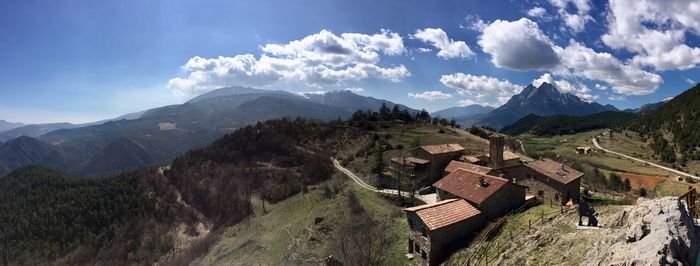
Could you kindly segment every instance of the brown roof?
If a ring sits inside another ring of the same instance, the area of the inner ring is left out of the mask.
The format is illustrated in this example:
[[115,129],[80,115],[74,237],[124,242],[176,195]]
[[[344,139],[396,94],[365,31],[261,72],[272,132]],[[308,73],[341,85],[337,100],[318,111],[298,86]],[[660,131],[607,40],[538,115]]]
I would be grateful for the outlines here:
[[427,152],[431,154],[438,154],[456,152],[464,151],[465,150],[461,145],[457,144],[439,144],[435,145],[427,145],[419,147],[423,149]]
[[535,160],[525,163],[524,165],[538,172],[551,178],[564,184],[566,184],[581,177],[583,173],[563,164],[547,158],[544,158],[539,160]]
[[[503,160],[519,159],[520,157],[521,156],[513,152],[506,150],[504,150],[503,153]],[[491,157],[488,155],[490,154],[486,154],[482,156],[484,156],[487,158]]]
[[404,211],[411,212],[415,212],[431,231],[465,220],[478,215],[481,213],[478,209],[462,199],[448,199],[435,203],[422,205],[404,209]]
[[414,157],[395,157],[390,160],[401,165],[418,164],[425,164],[429,163],[429,160],[426,160]]
[[462,161],[472,163],[477,163],[482,161],[481,159],[474,156],[463,156],[459,159]]
[[[458,169],[433,184],[433,186],[456,196],[467,200],[476,204],[481,204],[509,181],[505,179],[498,177],[486,175],[462,169]],[[483,177],[488,186],[483,186],[480,183],[480,179]]]
[[458,169],[462,169],[471,171],[482,174],[489,174],[489,172],[493,171],[493,169],[489,167],[481,166],[469,163],[454,161],[454,160],[449,163],[445,169],[445,172],[451,173]]

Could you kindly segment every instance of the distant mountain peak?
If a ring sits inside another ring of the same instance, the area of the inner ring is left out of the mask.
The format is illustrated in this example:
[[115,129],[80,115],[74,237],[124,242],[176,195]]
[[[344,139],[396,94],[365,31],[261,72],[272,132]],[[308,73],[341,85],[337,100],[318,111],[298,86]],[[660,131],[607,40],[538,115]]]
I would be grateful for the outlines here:
[[555,115],[560,114],[578,116],[587,115],[607,111],[618,111],[618,109],[611,105],[604,106],[598,103],[586,101],[570,93],[563,93],[550,83],[544,82],[537,87],[531,84],[525,87],[519,94],[512,96],[507,103],[497,108],[490,113],[482,117],[477,123],[493,127],[497,129],[514,122],[523,117],[529,114],[534,114],[542,116]]

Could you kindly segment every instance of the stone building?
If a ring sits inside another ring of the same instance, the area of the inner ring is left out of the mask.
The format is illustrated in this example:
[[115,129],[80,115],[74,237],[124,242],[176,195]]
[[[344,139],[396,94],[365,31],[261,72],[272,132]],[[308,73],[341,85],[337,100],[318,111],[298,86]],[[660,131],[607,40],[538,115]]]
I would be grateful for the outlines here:
[[547,158],[537,159],[539,160],[526,161],[521,164],[507,167],[500,170],[502,174],[510,179],[515,179],[518,183],[528,187],[528,194],[535,195],[542,199],[551,200],[565,204],[570,200],[578,203],[580,199],[580,179],[584,174],[564,164]]
[[403,177],[407,177],[420,179],[424,179],[429,173],[429,162],[430,161],[414,157],[395,157],[391,159],[390,166],[391,170],[395,173]]
[[487,154],[476,156],[467,156],[462,158],[463,160],[479,165],[486,166],[490,167],[494,169],[499,169],[513,165],[517,165],[521,163],[520,156],[513,152],[504,149],[504,145],[505,141],[504,136],[495,134],[489,137],[489,154]]
[[462,169],[457,169],[432,185],[436,188],[437,200],[443,200],[453,198],[459,198],[464,199],[482,212],[487,219],[492,219],[506,214],[513,210],[522,206],[525,201],[526,191],[527,187],[503,178],[478,173]]
[[576,154],[587,154],[591,152],[592,151],[591,147],[585,146],[579,146],[581,147],[576,147],[575,152],[576,150]]
[[445,167],[449,164],[450,161],[460,158],[465,150],[460,144],[440,144],[436,145],[428,145],[417,147],[411,150],[412,156],[418,158],[430,161],[428,168],[428,180],[432,182],[433,181],[441,178]]
[[408,243],[408,254],[412,254],[415,260],[421,265],[438,265],[452,252],[454,248],[459,247],[460,241],[466,240],[468,236],[472,235],[483,227],[485,223],[485,219],[479,210],[462,199],[449,199],[430,204],[422,205],[404,209],[407,219],[409,228]]

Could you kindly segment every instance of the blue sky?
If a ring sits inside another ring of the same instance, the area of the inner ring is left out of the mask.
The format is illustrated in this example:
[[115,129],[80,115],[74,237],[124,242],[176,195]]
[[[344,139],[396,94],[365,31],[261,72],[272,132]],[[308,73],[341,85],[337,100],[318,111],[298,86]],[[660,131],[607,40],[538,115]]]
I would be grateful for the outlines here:
[[88,122],[164,105],[180,103],[195,95],[221,86],[238,85],[302,92],[313,92],[346,89],[432,111],[461,104],[500,105],[527,84],[545,81],[555,84],[560,90],[623,109],[662,100],[680,93],[700,79],[700,26],[698,2],[653,0],[627,1],[550,0],[546,1],[320,1],[3,1],[0,6],[0,119],[31,123],[64,121]]

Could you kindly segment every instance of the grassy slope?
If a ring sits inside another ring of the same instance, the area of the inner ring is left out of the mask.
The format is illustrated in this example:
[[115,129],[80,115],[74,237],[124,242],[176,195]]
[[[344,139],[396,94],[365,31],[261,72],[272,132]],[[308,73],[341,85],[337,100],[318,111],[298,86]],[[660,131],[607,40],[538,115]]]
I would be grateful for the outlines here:
[[[580,146],[587,146],[594,147],[590,139],[599,134],[609,130],[596,130],[593,131],[564,136],[542,137],[527,135],[520,136],[526,148],[528,154],[548,152],[552,152],[571,161],[577,160],[589,163],[602,169],[630,172],[646,175],[657,175],[666,177],[676,175],[670,172],[638,162],[634,161],[615,155],[596,152],[595,147],[593,154],[583,155],[576,155],[574,151],[575,147]],[[600,139],[601,145],[609,149],[657,163],[660,162],[653,156],[654,152],[647,144],[643,143],[637,134],[633,132],[625,132],[623,133],[613,133],[612,137],[608,134]],[[687,191],[689,184],[668,178],[664,183],[660,184],[657,190],[660,196],[679,195]],[[699,166],[696,162],[691,162],[685,170],[693,173],[694,167]],[[700,184],[692,184],[698,189],[700,189]],[[567,142],[561,143],[565,138]]]
[[[255,208],[257,213],[253,219],[227,228],[220,241],[213,246],[208,255],[200,260],[200,264],[209,265],[306,265],[321,262],[329,255],[329,246],[332,242],[334,230],[341,222],[345,215],[347,191],[352,190],[357,194],[363,205],[374,217],[392,219],[392,233],[400,240],[388,249],[387,265],[400,265],[406,263],[404,256],[406,227],[400,208],[374,193],[361,188],[354,183],[348,182],[341,193],[330,199],[325,198],[321,190],[315,189],[306,194],[299,194],[288,199],[273,205],[266,205],[267,213],[263,214],[259,201]],[[322,222],[314,224],[315,217],[323,218]]]
[[[543,204],[528,209],[520,213],[515,214],[509,217],[507,221],[496,236],[489,241],[492,243],[505,243],[510,237],[510,231],[512,230],[514,237],[524,233],[528,226],[529,221],[533,221],[541,220],[542,213],[546,214],[545,218],[554,216],[553,212],[559,212],[559,207],[555,205]],[[445,261],[444,265],[451,266],[456,266],[461,265],[470,257],[479,241],[486,232],[486,230],[482,230],[479,235],[470,243],[468,247],[463,248],[456,252]],[[490,258],[496,257],[497,253],[495,249],[490,249],[487,253]],[[533,228],[537,228],[537,224],[533,224]]]
[[[401,124],[392,124],[387,128],[378,128],[376,134],[380,135],[391,134],[391,138],[387,142],[395,147],[399,144],[404,145],[403,149],[388,150],[384,152],[384,159],[388,161],[391,157],[406,156],[410,156],[411,143],[418,139],[420,145],[451,143],[458,143],[467,149],[467,153],[474,153],[479,154],[488,150],[488,145],[487,141],[460,129],[455,129],[429,124],[417,126]],[[369,173],[370,166],[373,161],[373,154],[366,157],[358,157],[353,161],[349,163],[347,167],[355,170],[359,173]],[[446,133],[437,133],[441,127]],[[364,143],[369,141],[365,139]]]

